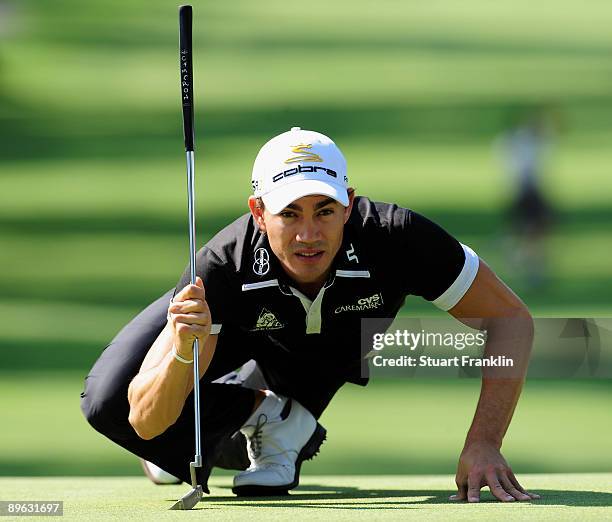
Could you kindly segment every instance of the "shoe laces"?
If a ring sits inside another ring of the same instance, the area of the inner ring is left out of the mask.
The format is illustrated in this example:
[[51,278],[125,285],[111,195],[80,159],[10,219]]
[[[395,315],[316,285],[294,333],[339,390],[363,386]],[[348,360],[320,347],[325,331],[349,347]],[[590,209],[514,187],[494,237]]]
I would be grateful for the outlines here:
[[268,421],[267,414],[261,413],[258,418],[253,430],[252,434],[248,436],[249,442],[249,447],[251,455],[253,459],[257,459],[260,457],[262,448],[262,431],[263,427]]
[[288,464],[286,464],[275,462],[263,462],[258,464],[256,468],[259,472],[259,470],[277,469],[282,468],[289,471],[293,471],[294,467]]

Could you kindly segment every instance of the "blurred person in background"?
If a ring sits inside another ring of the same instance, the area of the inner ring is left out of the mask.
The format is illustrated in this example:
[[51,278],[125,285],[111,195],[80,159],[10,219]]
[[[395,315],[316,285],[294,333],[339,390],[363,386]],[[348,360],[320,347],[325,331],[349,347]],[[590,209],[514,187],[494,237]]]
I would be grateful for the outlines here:
[[511,254],[507,257],[513,261],[512,270],[522,278],[527,288],[537,288],[546,283],[547,266],[546,249],[546,239],[553,223],[553,210],[542,181],[551,152],[552,144],[557,126],[555,115],[550,109],[540,108],[524,113],[518,123],[497,139],[495,145],[512,188],[512,199],[507,209],[507,219],[510,229],[509,246]]

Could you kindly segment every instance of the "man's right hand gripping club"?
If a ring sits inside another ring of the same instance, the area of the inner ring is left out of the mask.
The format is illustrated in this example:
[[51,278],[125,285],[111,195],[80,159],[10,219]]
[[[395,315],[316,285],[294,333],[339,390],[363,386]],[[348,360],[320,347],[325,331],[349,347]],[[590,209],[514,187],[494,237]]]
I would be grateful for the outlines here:
[[199,373],[201,379],[210,363],[215,350],[217,335],[210,335],[211,319],[209,307],[205,299],[205,290],[202,280],[198,277],[195,285],[189,284],[176,294],[168,308],[168,321],[164,329],[158,337],[147,354],[138,373],[129,385],[128,398],[130,405],[129,422],[140,437],[149,440],[161,434],[179,418],[187,397],[193,389],[193,366],[190,362],[193,358],[193,342],[198,337],[200,346]]
[[172,329],[175,353],[182,359],[191,361],[193,357],[193,346],[195,339],[199,338],[200,351],[203,356],[203,349],[211,330],[211,320],[209,307],[205,299],[205,291],[201,278],[196,277],[196,285],[189,284],[174,297],[168,309],[168,322]]

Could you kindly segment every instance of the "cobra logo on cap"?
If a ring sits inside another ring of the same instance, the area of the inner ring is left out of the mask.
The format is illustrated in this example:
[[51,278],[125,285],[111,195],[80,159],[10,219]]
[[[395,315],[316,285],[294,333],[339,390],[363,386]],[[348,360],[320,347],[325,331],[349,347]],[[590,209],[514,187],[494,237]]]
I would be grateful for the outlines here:
[[309,144],[301,144],[292,147],[292,152],[299,155],[285,160],[285,163],[306,162],[323,162],[323,159],[317,154],[305,149],[311,149],[313,145]]

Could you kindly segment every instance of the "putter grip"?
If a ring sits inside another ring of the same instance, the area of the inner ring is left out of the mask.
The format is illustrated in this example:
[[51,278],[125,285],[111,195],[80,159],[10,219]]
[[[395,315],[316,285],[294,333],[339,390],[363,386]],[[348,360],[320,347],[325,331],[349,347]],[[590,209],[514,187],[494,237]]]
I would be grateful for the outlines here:
[[185,147],[186,151],[194,151],[194,120],[193,81],[192,58],[192,7],[188,5],[179,6],[179,53],[181,96],[183,116],[183,128]]

